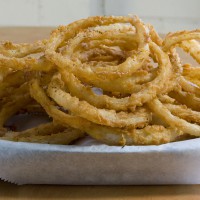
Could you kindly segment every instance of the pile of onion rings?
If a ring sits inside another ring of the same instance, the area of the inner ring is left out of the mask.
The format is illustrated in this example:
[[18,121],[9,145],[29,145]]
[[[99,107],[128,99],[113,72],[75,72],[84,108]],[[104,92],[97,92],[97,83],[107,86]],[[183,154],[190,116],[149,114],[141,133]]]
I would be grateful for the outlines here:
[[[68,25],[59,27],[53,31],[48,39],[29,44],[14,44],[10,42],[2,42],[0,46],[0,135],[2,140],[58,144],[70,144],[74,141],[88,135],[101,142],[110,145],[155,145],[182,140],[200,137],[200,68],[189,63],[184,63],[177,52],[176,48],[180,48],[187,53],[199,64],[200,60],[200,30],[184,31],[167,34],[165,38],[161,39],[151,24],[145,24],[136,16],[96,16],[74,22]],[[50,122],[36,126],[27,130],[19,131],[6,126],[7,121],[13,116],[22,114],[47,114],[50,118]]]

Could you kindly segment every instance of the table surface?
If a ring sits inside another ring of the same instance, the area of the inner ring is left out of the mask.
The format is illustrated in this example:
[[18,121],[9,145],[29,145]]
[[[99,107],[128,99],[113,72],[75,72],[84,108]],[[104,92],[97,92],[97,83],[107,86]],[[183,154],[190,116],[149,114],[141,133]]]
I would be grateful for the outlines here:
[[68,186],[34,185],[16,186],[11,184],[0,182],[0,200],[9,200],[18,199],[22,200],[33,199],[42,200],[46,199],[61,200],[67,199],[74,200],[83,200],[88,199],[94,200],[98,199],[107,200],[200,200],[200,185],[186,186]]
[[[200,199],[200,185],[169,186],[62,186],[40,185],[33,185],[17,186],[13,184],[7,183],[0,181],[0,200],[22,199],[36,199],[40,200],[49,199],[59,200],[66,199],[74,199],[78,200],[91,199],[101,199],[108,200],[106,199],[127,200],[131,199],[142,200],[150,200],[154,199],[159,200],[179,200],[177,199],[186,200],[195,200]],[[10,40],[14,42],[31,42],[48,37],[53,27],[30,27],[26,28],[22,27],[2,27],[0,30],[0,41],[5,40]]]

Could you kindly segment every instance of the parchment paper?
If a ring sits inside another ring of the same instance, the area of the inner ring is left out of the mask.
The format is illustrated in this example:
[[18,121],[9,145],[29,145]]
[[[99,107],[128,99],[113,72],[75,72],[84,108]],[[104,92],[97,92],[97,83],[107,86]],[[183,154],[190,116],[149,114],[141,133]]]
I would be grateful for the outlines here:
[[[200,139],[195,139],[167,144],[156,146],[131,146],[119,147],[103,145],[95,141],[89,137],[77,142],[75,145],[58,145],[38,144],[4,141],[0,141],[0,178],[7,181],[18,184],[58,184],[81,185],[130,185],[134,184],[138,185],[161,184],[200,184],[200,178],[199,168],[200,164]],[[19,126],[25,125],[27,127],[37,124],[35,119],[26,117],[26,123],[21,119],[14,119]],[[46,119],[43,117],[38,118],[36,119],[44,122]]]

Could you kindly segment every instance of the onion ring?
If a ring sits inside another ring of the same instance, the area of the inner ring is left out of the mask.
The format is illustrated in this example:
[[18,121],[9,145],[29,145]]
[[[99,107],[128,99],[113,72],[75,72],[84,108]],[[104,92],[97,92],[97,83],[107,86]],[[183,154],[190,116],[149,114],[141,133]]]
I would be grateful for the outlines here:
[[[74,115],[79,116],[88,120],[94,123],[114,127],[144,127],[147,122],[148,122],[150,117],[151,117],[148,113],[143,110],[139,109],[139,110],[133,113],[129,113],[123,112],[116,113],[114,110],[98,109],[85,101],[81,101],[77,98],[72,96],[68,93],[62,90],[62,86],[60,87],[61,82],[60,84],[59,76],[55,76],[54,78],[53,76],[52,82],[49,84],[48,91],[49,96],[59,105],[63,107],[73,113]],[[59,97],[62,96],[62,98]]]
[[30,88],[31,96],[37,101],[41,104],[48,114],[56,121],[60,123],[64,126],[69,125],[75,128],[83,130],[88,133],[92,137],[105,143],[111,145],[121,145],[146,144],[144,145],[151,144],[157,144],[166,143],[170,141],[174,141],[183,133],[170,128],[168,130],[162,126],[148,126],[143,129],[123,130],[121,129],[108,127],[95,124],[83,118],[67,114],[59,110],[50,100],[46,95],[42,88],[39,85],[38,80],[32,80]]

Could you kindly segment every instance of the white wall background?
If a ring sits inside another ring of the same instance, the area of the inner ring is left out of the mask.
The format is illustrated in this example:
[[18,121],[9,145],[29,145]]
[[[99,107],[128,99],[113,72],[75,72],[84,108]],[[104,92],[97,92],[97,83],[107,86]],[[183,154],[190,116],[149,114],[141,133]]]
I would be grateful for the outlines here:
[[166,32],[184,29],[191,29],[200,28],[200,0],[0,0],[0,26],[56,26],[62,24],[66,24],[78,19],[87,17],[91,15],[126,15],[132,13],[136,14],[147,23],[152,23],[159,32],[164,33]]

